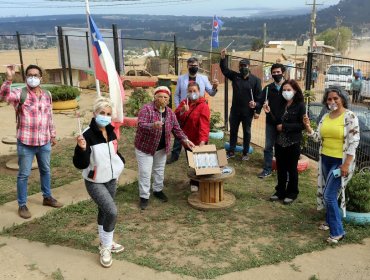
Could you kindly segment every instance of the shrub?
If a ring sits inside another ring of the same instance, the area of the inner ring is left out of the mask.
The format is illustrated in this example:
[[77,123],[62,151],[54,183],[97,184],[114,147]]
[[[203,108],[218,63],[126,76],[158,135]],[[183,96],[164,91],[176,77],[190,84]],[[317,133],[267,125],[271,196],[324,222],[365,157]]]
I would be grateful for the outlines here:
[[51,92],[53,101],[62,101],[73,100],[77,98],[80,94],[79,90],[77,88],[65,85],[61,85],[63,86],[55,86],[50,88],[49,91]]
[[348,184],[346,189],[347,207],[349,211],[361,213],[370,213],[370,172],[361,172],[354,175]]
[[128,100],[126,107],[126,114],[129,116],[137,116],[139,112],[143,105],[152,101],[152,97],[148,92],[141,88],[136,88],[131,94],[131,95]]
[[215,112],[212,110],[211,109],[210,126],[210,130],[213,132],[217,131],[217,125],[221,123],[222,122],[221,113],[219,112]]

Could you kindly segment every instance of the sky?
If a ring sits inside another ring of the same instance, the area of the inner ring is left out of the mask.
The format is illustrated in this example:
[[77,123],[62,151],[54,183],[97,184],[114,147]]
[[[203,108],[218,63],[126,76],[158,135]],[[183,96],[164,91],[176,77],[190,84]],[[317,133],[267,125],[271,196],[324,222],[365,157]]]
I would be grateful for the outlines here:
[[[90,10],[92,14],[139,14],[189,16],[211,16],[216,15],[220,17],[247,17],[266,12],[270,12],[282,10],[291,10],[294,15],[294,9],[312,8],[305,3],[312,3],[313,0],[247,0],[147,0],[126,0],[114,1],[90,0]],[[81,14],[85,13],[85,0],[68,1],[40,0],[20,0],[6,1],[0,0],[1,17],[28,16],[56,15],[71,14]],[[340,0],[317,0],[320,8],[338,3]]]

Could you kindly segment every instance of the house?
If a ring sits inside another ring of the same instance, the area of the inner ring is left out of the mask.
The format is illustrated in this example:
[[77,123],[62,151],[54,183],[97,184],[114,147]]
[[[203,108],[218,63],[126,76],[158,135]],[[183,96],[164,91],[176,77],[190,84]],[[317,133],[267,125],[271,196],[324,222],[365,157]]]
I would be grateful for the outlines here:
[[[64,82],[63,77],[63,70],[59,63],[59,56],[57,48],[51,48],[47,49],[28,49],[22,50],[23,63],[25,68],[30,64],[34,64],[39,66],[44,70],[43,77],[43,83],[59,84],[70,84],[70,80],[69,73],[67,67],[67,79],[66,83]],[[18,50],[11,50],[7,51],[0,51],[0,58],[1,64],[5,65],[12,64],[19,64],[20,62],[19,54]],[[76,69],[72,69],[72,78],[73,86],[79,86],[81,81],[88,81],[93,83],[92,73]],[[22,78],[19,70],[17,81],[21,82]],[[0,73],[5,73],[5,67],[0,68]]]

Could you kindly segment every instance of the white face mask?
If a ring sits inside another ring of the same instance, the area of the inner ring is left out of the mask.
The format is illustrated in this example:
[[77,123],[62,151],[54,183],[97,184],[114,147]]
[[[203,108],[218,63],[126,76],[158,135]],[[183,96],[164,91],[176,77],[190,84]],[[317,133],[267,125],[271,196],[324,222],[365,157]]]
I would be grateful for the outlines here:
[[338,109],[338,107],[336,103],[332,103],[328,105],[328,107],[330,111],[334,111]]
[[283,91],[282,94],[284,98],[288,101],[292,99],[294,96],[294,92],[292,91]]
[[32,88],[35,88],[39,86],[41,81],[40,82],[40,78],[31,76],[32,77],[27,77],[27,85]]

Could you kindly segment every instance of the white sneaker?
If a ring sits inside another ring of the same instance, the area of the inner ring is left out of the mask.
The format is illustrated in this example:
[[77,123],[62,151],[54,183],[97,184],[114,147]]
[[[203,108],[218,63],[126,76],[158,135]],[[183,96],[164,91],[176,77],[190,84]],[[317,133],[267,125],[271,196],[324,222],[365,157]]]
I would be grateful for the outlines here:
[[107,268],[111,266],[112,264],[112,257],[111,250],[108,248],[102,248],[100,251],[100,262],[102,266]]
[[[118,253],[124,251],[124,249],[125,249],[123,245],[117,243],[116,244],[113,240],[111,248],[111,253]],[[98,249],[99,247],[99,251],[103,249],[103,247],[101,243],[100,242]]]

